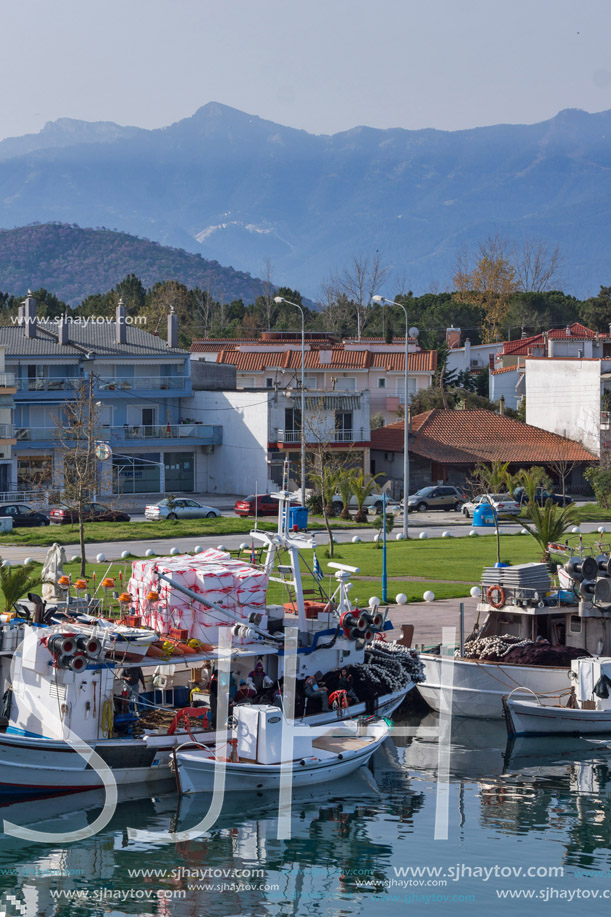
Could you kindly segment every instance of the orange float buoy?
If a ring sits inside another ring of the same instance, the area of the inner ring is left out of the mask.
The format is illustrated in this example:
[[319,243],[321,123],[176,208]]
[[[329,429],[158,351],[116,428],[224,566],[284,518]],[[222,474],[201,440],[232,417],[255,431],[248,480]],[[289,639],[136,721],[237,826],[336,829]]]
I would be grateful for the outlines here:
[[147,600],[151,602],[155,602],[159,600],[159,593],[154,590],[149,591],[149,592],[147,596]]
[[113,589],[115,585],[115,580],[109,577],[105,577],[102,581],[101,585],[103,589]]
[[84,590],[88,588],[88,584],[86,580],[81,578],[78,578],[74,584],[74,588],[78,590]]
[[67,575],[63,575],[59,577],[58,581],[58,585],[64,587],[70,586],[70,579]]

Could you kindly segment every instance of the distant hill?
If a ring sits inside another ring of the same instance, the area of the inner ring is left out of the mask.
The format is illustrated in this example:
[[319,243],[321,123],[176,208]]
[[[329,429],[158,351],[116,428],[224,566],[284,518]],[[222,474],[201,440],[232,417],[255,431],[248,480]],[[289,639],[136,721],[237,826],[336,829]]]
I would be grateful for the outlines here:
[[106,292],[131,273],[139,277],[146,288],[165,280],[177,280],[190,288],[199,287],[210,292],[213,297],[224,302],[242,298],[247,305],[263,292],[263,283],[247,274],[205,259],[201,256],[124,233],[105,229],[88,229],[60,223],[31,224],[12,230],[0,230],[0,291],[20,295],[28,289],[44,287],[66,302],[76,305],[89,294]]
[[[461,131],[356,128],[330,136],[308,134],[211,102],[189,117],[157,131],[60,118],[36,134],[0,141],[0,226],[12,227],[35,221],[111,227],[190,251],[261,277],[265,260],[271,260],[274,281],[315,298],[326,275],[348,265],[354,255],[376,251],[414,293],[451,286],[458,250],[465,246],[472,249],[494,232],[518,242],[528,234],[560,248],[565,261],[561,284],[565,291],[584,298],[611,282],[611,111],[590,114],[569,108],[546,122],[530,125],[499,125]],[[107,288],[110,275],[103,274],[95,284]],[[72,299],[79,297],[84,285],[74,289]],[[120,243],[107,264],[122,251]]]

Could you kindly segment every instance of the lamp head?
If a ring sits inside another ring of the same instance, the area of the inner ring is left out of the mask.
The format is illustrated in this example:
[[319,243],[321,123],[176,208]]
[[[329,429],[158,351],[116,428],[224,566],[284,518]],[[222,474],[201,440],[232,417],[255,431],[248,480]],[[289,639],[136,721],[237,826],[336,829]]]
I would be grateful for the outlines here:
[[373,295],[372,297],[372,301],[374,302],[383,304],[386,300],[382,296],[378,295]]
[[274,296],[274,302],[278,304],[286,302],[284,298],[280,296],[276,296],[275,298]]

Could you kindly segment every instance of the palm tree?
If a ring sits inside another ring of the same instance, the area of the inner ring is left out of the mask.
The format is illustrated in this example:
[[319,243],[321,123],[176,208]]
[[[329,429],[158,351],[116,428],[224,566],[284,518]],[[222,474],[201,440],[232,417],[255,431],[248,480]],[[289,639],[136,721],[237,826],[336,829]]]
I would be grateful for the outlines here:
[[323,516],[329,539],[329,556],[333,557],[334,549],[334,541],[329,519],[334,513],[334,509],[332,499],[337,489],[338,473],[326,468],[323,463],[321,474],[311,474],[311,479],[319,491],[321,498]]
[[364,503],[368,496],[373,492],[376,482],[377,476],[367,475],[363,472],[354,476],[352,486],[353,494],[356,500],[357,506],[357,511],[354,517],[355,521],[361,523],[367,522],[367,514],[364,508]]
[[529,510],[532,526],[528,527],[528,531],[539,544],[543,551],[542,560],[548,562],[550,555],[548,544],[560,541],[567,530],[578,522],[577,509],[573,504],[563,508],[554,505],[552,501],[548,499],[544,507],[540,507],[536,502],[529,503]]
[[522,487],[527,498],[525,502],[529,505],[535,502],[536,493],[539,488],[545,490],[551,488],[551,479],[542,466],[533,466],[527,469],[520,469],[515,477],[516,482]]
[[40,575],[32,575],[36,565],[33,562],[19,567],[2,566],[2,558],[0,558],[0,591],[4,598],[4,613],[9,613],[14,605],[20,598],[34,587],[40,583]]
[[345,469],[338,472],[337,477],[337,489],[342,499],[343,506],[340,514],[341,518],[351,520],[349,509],[349,502],[353,494],[353,486],[355,475],[354,469]]
[[489,493],[499,493],[505,490],[510,491],[513,489],[514,478],[509,471],[509,462],[494,461],[489,465],[478,465],[474,470],[473,476],[482,490]]

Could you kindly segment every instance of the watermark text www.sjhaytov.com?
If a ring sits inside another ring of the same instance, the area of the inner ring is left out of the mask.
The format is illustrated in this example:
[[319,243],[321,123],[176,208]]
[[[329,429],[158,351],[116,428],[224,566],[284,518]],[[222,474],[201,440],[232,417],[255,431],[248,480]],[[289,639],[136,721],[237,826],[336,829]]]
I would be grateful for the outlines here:
[[98,315],[99,316],[62,316],[51,317],[11,316],[11,323],[14,325],[21,325],[27,323],[40,325],[53,324],[59,325],[62,320],[64,323],[85,326],[92,324],[99,324],[101,325],[115,323],[140,326],[147,324],[147,317],[143,315],[129,316],[119,316],[118,318]]

